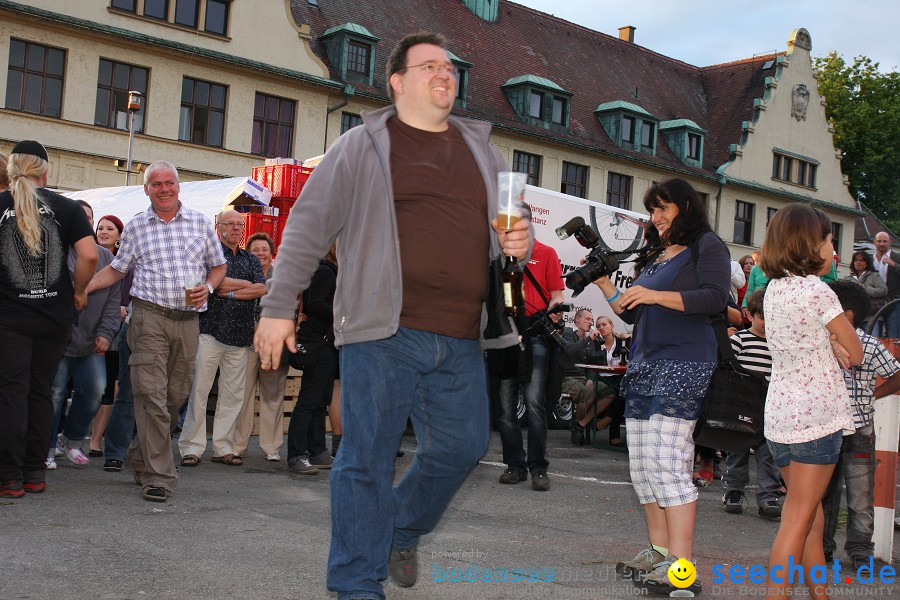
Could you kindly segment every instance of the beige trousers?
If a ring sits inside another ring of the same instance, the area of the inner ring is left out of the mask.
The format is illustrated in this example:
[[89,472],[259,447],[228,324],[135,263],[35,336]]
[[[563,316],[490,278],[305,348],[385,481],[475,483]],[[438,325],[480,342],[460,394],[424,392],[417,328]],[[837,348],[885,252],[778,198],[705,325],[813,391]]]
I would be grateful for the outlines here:
[[177,479],[171,441],[171,431],[178,421],[178,413],[190,391],[199,334],[199,323],[196,313],[184,320],[174,320],[135,304],[126,340],[132,352],[129,362],[137,433],[126,454],[125,462],[134,473],[135,480],[146,490],[151,487],[161,487],[170,492],[175,490]]
[[284,416],[283,405],[285,385],[289,368],[287,364],[275,370],[267,371],[259,368],[259,355],[251,349],[248,354],[244,405],[236,429],[234,449],[237,454],[245,457],[253,427],[254,417],[254,402],[257,386],[259,390],[259,445],[265,454],[278,453],[284,441]]
[[196,357],[196,368],[187,413],[178,445],[181,456],[192,455],[199,457],[205,452],[207,439],[206,416],[208,398],[218,368],[219,373],[218,392],[212,435],[213,456],[223,456],[236,453],[234,447],[236,425],[244,403],[248,348],[231,346],[217,341],[212,335],[200,334]]

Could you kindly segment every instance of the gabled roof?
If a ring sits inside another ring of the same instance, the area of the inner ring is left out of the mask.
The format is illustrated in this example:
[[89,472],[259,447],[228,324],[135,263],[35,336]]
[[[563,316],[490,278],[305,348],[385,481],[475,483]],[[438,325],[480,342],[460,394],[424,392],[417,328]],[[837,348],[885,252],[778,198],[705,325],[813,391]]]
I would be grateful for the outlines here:
[[678,119],[674,120],[662,121],[659,125],[660,130],[683,128],[694,129],[703,132],[702,128],[694,122],[689,119]]
[[[764,95],[764,76],[775,74],[773,70],[763,71],[761,66],[775,58],[776,54],[702,68],[656,53],[638,45],[505,0],[499,0],[498,20],[489,23],[477,17],[459,0],[420,2],[416,0],[356,0],[352,2],[320,1],[316,7],[305,0],[292,0],[292,10],[296,23],[311,25],[312,49],[325,64],[329,63],[320,35],[333,26],[349,22],[358,23],[382,39],[377,45],[374,87],[353,82],[358,94],[387,102],[384,68],[389,53],[404,35],[422,29],[442,32],[448,40],[448,50],[470,63],[467,106],[454,112],[474,118],[491,121],[497,128],[589,151],[627,158],[681,173],[714,178],[716,169],[730,159],[729,145],[741,142],[741,122],[753,118],[753,99]],[[594,111],[598,105],[619,101],[636,104],[661,121],[688,119],[706,132],[703,168],[689,167],[677,158],[660,135],[655,156],[620,148],[609,138]],[[529,124],[517,114],[505,96],[502,85],[524,73],[549,80],[572,94],[568,133],[553,132]],[[332,65],[332,77],[339,78]]]
[[603,112],[617,110],[624,110],[649,116],[653,116],[642,107],[629,102],[619,100],[617,101],[606,102],[597,106],[594,112]]
[[569,95],[571,92],[565,90],[551,80],[535,75],[527,74],[511,78],[504,83],[502,87],[507,87],[524,84],[530,84],[561,92]]
[[373,35],[364,27],[355,23],[349,22],[344,24],[335,26],[330,28],[323,33],[321,37],[327,37],[335,34],[339,32],[345,32],[370,39],[374,41],[379,41],[380,38]]

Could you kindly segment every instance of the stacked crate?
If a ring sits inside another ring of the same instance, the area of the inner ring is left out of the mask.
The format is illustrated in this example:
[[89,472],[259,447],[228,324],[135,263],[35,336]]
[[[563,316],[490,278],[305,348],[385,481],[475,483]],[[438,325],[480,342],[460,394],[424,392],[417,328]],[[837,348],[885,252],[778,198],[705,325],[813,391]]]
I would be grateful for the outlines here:
[[311,167],[307,167],[297,164],[268,164],[264,166],[252,168],[252,179],[272,191],[272,199],[269,205],[279,209],[279,215],[286,218],[289,214],[292,207],[313,170]]
[[[283,407],[284,417],[284,433],[287,433],[291,414],[296,404],[300,388],[302,372],[290,367],[285,386]],[[258,389],[253,399],[254,417],[252,435],[256,437],[259,433],[259,402]],[[330,421],[326,416],[326,432],[331,432]]]

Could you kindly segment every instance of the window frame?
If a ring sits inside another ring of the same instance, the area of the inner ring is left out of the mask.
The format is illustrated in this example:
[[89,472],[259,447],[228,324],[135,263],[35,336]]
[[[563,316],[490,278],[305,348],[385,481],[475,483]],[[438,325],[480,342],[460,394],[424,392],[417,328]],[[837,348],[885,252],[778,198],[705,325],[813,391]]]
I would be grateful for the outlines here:
[[[562,166],[560,192],[565,194],[586,199],[587,195],[588,179],[588,166],[566,161],[562,161]],[[567,179],[567,176],[574,171],[575,179]],[[580,183],[578,180],[580,175]]]
[[[371,67],[372,45],[364,42],[353,39],[347,39],[347,49],[345,67],[346,73],[356,76],[356,77],[369,78],[371,73]],[[365,72],[359,71],[350,67],[352,66],[361,62],[358,60],[352,60],[351,51],[354,47],[364,51],[363,59],[364,57]]]
[[[200,5],[200,0],[175,0],[175,9],[172,22],[176,25],[187,27],[191,29],[199,29],[199,19],[201,6]],[[183,22],[179,21],[179,8],[184,7],[190,3],[193,3],[193,22],[191,23]]]
[[145,17],[166,22],[168,22],[168,19],[170,4],[169,5],[170,0],[157,0],[158,2],[162,2],[163,10],[163,16],[159,16],[152,14],[148,14],[147,9],[147,4],[152,0],[144,0],[141,15]]
[[766,226],[767,227],[777,212],[778,212],[779,208],[769,207],[767,207]]
[[607,197],[606,201],[608,205],[626,210],[630,210],[631,202],[631,194],[633,181],[633,177],[616,172],[608,171],[607,176]]
[[[702,135],[695,133],[689,131],[687,134],[687,146],[686,157],[691,160],[700,161],[702,154]],[[697,144],[693,144],[694,140]]]
[[344,111],[341,115],[341,135],[342,135],[354,127],[362,124],[361,115]]
[[[136,13],[137,9],[137,0],[110,0],[110,8],[127,12]],[[131,8],[116,5],[117,2],[127,2],[131,4]]]
[[[227,113],[228,93],[228,85],[192,77],[185,75],[182,81],[182,95],[179,113],[178,141],[211,147],[224,148],[225,122]],[[221,144],[209,144],[211,116],[213,112],[221,113],[221,130],[219,134],[221,138]],[[207,110],[207,118],[203,142],[194,141],[195,124],[197,117],[197,109]],[[198,84],[205,84],[209,86],[207,104],[201,104],[194,102],[197,92]],[[214,108],[211,104],[214,88],[222,88],[223,92],[222,109]],[[182,119],[186,108],[190,110],[190,121],[188,130],[189,136],[186,140],[182,135],[183,124]],[[186,81],[193,82],[192,98],[191,102],[184,102],[184,86]]]
[[527,174],[527,184],[535,186],[540,186],[541,159],[543,156],[518,150],[513,150],[512,171]]
[[[622,120],[621,140],[623,143],[634,144],[637,124],[637,120],[635,117],[628,115],[623,115]],[[626,130],[625,125],[626,121],[630,124],[628,129],[629,133],[628,137],[625,136]]]
[[816,189],[816,182],[819,163],[813,159],[806,159],[800,156],[787,154],[783,151],[776,149],[773,152],[772,180],[811,189]]
[[[568,125],[568,116],[569,112],[568,107],[568,101],[565,97],[557,95],[553,95],[550,100],[551,108],[549,121],[554,124],[559,125],[564,127]],[[555,112],[558,105],[560,108],[560,120],[555,120]]]
[[[649,148],[651,149],[655,147],[655,131],[656,133],[655,125],[652,121],[642,120],[641,125],[641,148]],[[645,144],[645,133],[649,131],[646,142]]]
[[840,244],[842,235],[843,225],[844,224],[832,221],[832,242],[834,251],[840,256]]
[[[205,0],[205,5],[203,29],[204,32],[214,35],[218,35],[227,37],[229,25],[230,17],[231,0]],[[224,19],[221,32],[210,29],[208,25],[209,24],[210,12],[209,7],[211,3],[223,6],[225,11],[224,15]]]
[[[127,96],[131,90],[141,92],[143,99],[140,110],[135,113],[135,118],[140,118],[135,127],[135,133],[143,133],[145,129],[145,124],[148,96],[150,72],[149,68],[110,59],[100,56],[98,64],[98,79],[96,87],[94,125],[101,127],[122,130],[110,121],[115,113],[120,111],[116,111],[115,92],[126,94],[126,114],[127,112]],[[106,124],[98,122],[97,115],[97,101],[101,89],[108,90],[109,94],[107,105],[107,120]],[[115,86],[115,78],[116,64],[129,68],[128,84],[126,90]],[[101,83],[100,76],[103,62],[110,63],[110,82],[108,86]],[[143,89],[134,84],[135,68],[144,71],[145,75]],[[128,130],[127,123],[124,130]]]
[[[53,118],[62,118],[62,112],[64,103],[65,81],[68,55],[65,49],[16,38],[10,38],[10,48],[7,66],[7,84],[5,100],[5,105],[8,109],[31,114],[36,114]],[[40,78],[40,91],[37,112],[27,109],[28,93],[30,76],[36,76]],[[47,111],[47,80],[59,81],[58,102],[55,113]],[[10,76],[11,71],[21,73],[18,107],[10,106],[10,86],[14,84],[14,80]],[[40,71],[34,70],[30,64],[31,48],[40,48],[44,54]],[[60,53],[62,60],[58,76],[49,70],[50,53]],[[20,44],[24,45],[21,68],[13,65],[13,44]]]
[[[753,221],[755,204],[739,200],[735,200],[735,205],[734,226],[732,239],[733,243],[748,246],[752,245],[753,233]],[[739,226],[744,234],[739,238]]]
[[[256,91],[254,98],[254,105],[253,122],[251,136],[251,154],[272,158],[279,157],[291,157],[293,153],[294,130],[296,117],[297,101],[293,99],[277,96]],[[276,146],[279,140],[285,139],[282,134],[283,129],[287,130],[286,141],[287,139],[287,148],[276,148],[273,154],[265,151],[273,143],[269,137],[270,127],[275,127]],[[278,102],[277,118],[269,119],[269,101]],[[283,104],[290,103],[290,122],[281,120]],[[257,115],[257,105],[260,100],[263,100],[262,116]]]

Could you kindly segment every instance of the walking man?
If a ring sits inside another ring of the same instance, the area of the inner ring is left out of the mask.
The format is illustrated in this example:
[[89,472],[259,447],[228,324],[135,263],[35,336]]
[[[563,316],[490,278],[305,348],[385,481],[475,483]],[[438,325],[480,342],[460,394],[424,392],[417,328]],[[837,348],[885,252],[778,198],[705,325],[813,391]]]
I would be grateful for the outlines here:
[[[129,270],[135,270],[131,291],[133,310],[126,340],[132,353],[129,360],[137,434],[126,454],[126,463],[132,470],[146,500],[164,502],[175,489],[177,478],[171,447],[171,432],[178,419],[178,412],[190,392],[199,335],[198,313],[205,309],[207,298],[224,279],[226,268],[222,248],[209,220],[202,214],[184,207],[179,199],[180,189],[177,170],[170,162],[157,161],[148,166],[144,174],[144,189],[152,205],[125,226],[119,251],[112,263],[96,274],[88,287],[88,292],[105,288],[122,279]],[[206,274],[206,282],[186,289],[185,274],[199,270]]]
[[[280,247],[278,269],[264,298],[255,343],[263,369],[278,365],[283,351],[294,346],[294,318],[298,293],[307,287],[319,262],[336,238],[340,264],[334,310],[335,342],[341,349],[343,439],[331,475],[332,536],[326,585],[342,600],[385,598],[381,582],[389,575],[399,586],[410,587],[417,581],[417,541],[435,527],[456,490],[486,450],[489,434],[488,402],[482,348],[516,344],[517,335],[508,318],[502,317],[502,298],[489,293],[489,262],[506,253],[523,260],[528,255],[531,236],[528,221],[521,221],[512,231],[496,233],[497,173],[509,168],[489,142],[490,125],[450,116],[456,94],[455,71],[440,35],[424,32],[404,37],[389,57],[386,72],[393,105],[363,115],[363,124],[340,137],[313,173],[290,217]],[[409,417],[420,447],[398,486],[392,487],[394,460]]]

